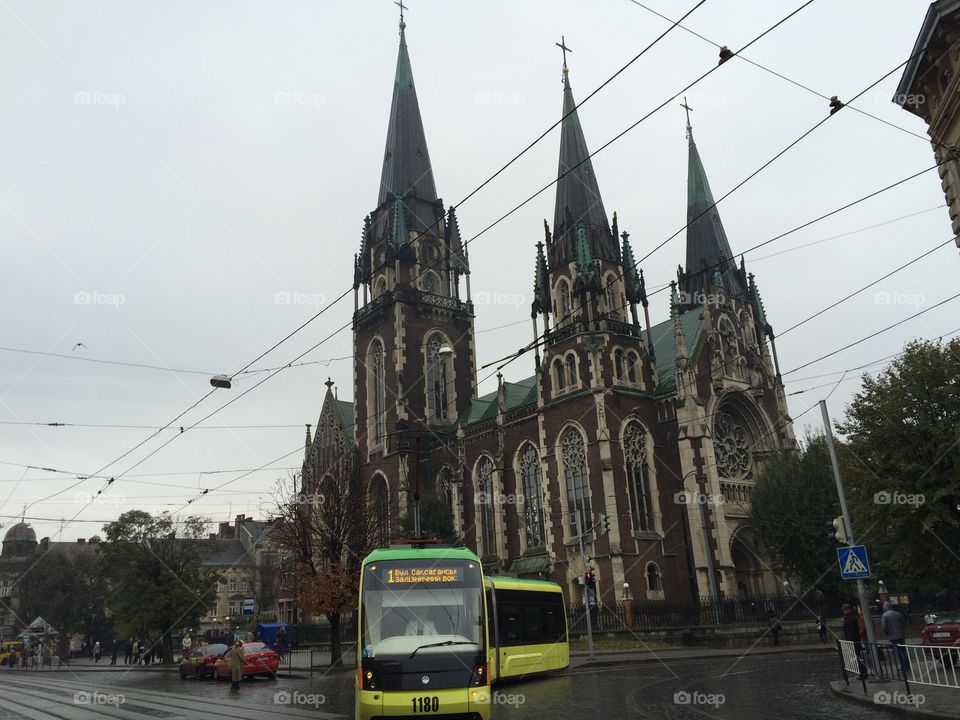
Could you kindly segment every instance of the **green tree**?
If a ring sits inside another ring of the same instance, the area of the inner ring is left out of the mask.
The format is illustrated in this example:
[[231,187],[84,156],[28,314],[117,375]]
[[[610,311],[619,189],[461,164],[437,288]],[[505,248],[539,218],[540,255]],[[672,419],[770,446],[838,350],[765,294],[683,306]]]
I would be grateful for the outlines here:
[[770,554],[776,566],[781,567],[790,579],[804,589],[816,589],[828,595],[836,595],[843,591],[836,568],[836,542],[825,527],[840,512],[828,449],[824,436],[807,437],[799,452],[781,453],[765,465],[757,478],[751,501],[751,522],[758,539]]
[[101,546],[102,567],[110,585],[109,606],[113,615],[124,629],[152,633],[159,632],[162,639],[161,654],[165,662],[173,662],[171,632],[181,627],[196,625],[200,615],[216,600],[216,583],[222,579],[216,571],[202,566],[201,560],[203,548],[210,545],[205,531],[210,520],[194,517],[188,518],[176,528],[173,519],[166,513],[155,516],[140,510],[133,510],[122,514],[117,521],[109,523],[104,527],[106,540]]
[[863,386],[846,409],[846,418],[836,426],[847,442],[841,449],[848,495],[854,507],[856,539],[869,545],[872,559],[892,591],[896,586],[932,590],[943,588],[960,576],[960,376],[960,339],[946,343],[926,341],[911,342],[900,356],[875,377],[864,377]]
[[98,638],[106,649],[112,633],[106,611],[105,585],[96,555],[92,553],[68,554],[39,548],[30,561],[30,570],[24,575],[18,590],[21,613],[27,623],[40,615],[59,632],[59,652],[62,656],[68,651],[70,635],[81,632],[89,642]]

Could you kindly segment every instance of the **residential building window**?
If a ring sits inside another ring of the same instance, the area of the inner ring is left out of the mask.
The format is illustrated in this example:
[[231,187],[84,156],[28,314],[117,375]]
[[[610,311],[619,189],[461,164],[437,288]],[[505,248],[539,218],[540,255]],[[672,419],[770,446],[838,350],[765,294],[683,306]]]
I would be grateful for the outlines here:
[[569,535],[576,537],[578,533],[578,512],[584,528],[592,524],[592,513],[585,448],[583,437],[575,428],[570,427],[562,434],[560,447],[567,497]]
[[235,592],[237,589],[237,581],[234,577],[229,579],[228,587],[228,591],[231,592]]
[[524,495],[524,517],[527,547],[538,547],[544,545],[544,524],[542,498],[541,468],[537,451],[533,444],[527,442],[521,449],[519,456],[519,466]]
[[645,434],[641,424],[631,421],[624,430],[623,439],[623,447],[626,463],[628,486],[633,507],[633,519],[636,532],[651,532],[655,531],[653,506]]
[[230,600],[228,604],[228,611],[227,616],[233,617],[239,615],[239,602],[235,600]]

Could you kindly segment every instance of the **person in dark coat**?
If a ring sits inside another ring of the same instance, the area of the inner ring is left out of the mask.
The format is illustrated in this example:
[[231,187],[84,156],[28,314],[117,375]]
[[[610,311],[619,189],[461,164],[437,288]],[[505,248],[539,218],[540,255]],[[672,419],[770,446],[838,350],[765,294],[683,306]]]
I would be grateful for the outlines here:
[[129,638],[124,645],[124,665],[130,664],[132,657],[133,644],[134,644],[133,638]]
[[245,662],[245,658],[242,641],[238,639],[233,647],[230,654],[231,662],[231,677],[232,683],[231,690],[239,690],[240,684],[243,678],[243,669]]
[[118,646],[118,642],[115,638],[112,643],[111,656],[111,660],[110,665],[117,665]]

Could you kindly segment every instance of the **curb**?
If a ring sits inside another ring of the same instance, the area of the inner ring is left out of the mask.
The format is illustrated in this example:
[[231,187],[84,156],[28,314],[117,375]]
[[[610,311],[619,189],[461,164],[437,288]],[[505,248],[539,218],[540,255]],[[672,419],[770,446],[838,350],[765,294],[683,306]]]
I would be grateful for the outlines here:
[[956,720],[960,718],[960,714],[951,714],[935,710],[899,705],[879,705],[873,702],[870,696],[853,691],[853,684],[850,685],[851,690],[848,690],[846,684],[842,681],[831,681],[829,687],[833,694],[849,702],[891,712],[908,717],[917,717],[936,718],[950,720]]
[[[802,647],[783,649],[765,648],[761,649],[737,648],[715,652],[677,655],[678,650],[670,649],[662,649],[626,651],[603,651],[595,654],[595,660],[589,660],[586,653],[579,651],[570,653],[571,661],[570,669],[588,667],[665,662],[671,660],[688,660],[699,661],[713,659],[720,659],[750,655],[767,655],[801,653],[836,652],[835,648],[827,646]],[[617,660],[611,657],[607,659],[602,655],[618,655]],[[573,665],[574,658],[581,661]],[[631,657],[635,653],[637,657]]]

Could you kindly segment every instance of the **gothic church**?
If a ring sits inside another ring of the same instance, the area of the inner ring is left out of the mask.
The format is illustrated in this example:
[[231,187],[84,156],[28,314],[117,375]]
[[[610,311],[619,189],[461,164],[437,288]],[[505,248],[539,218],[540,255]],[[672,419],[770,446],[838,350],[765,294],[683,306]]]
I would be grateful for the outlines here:
[[[481,557],[486,570],[559,582],[572,604],[583,600],[580,578],[591,568],[601,602],[659,598],[682,604],[696,596],[776,593],[778,587],[749,526],[749,503],[756,470],[775,452],[796,447],[770,326],[753,276],[734,260],[688,123],[688,222],[685,263],[671,287],[670,320],[651,326],[646,288],[627,234],[606,213],[564,62],[562,120],[554,218],[541,241],[531,245],[534,298],[531,310],[536,345],[510,366],[532,363],[532,375],[512,383],[498,376],[498,390],[480,398],[469,258],[453,207],[446,208],[438,197],[401,20],[399,53],[377,206],[364,220],[354,279],[352,403],[338,399],[330,381],[313,439],[308,425],[304,464],[304,488],[351,452],[354,484],[383,545],[396,537],[412,503],[416,462],[423,491],[437,493],[450,504],[455,534]],[[586,568],[581,561],[577,540],[579,523],[586,531]]]

